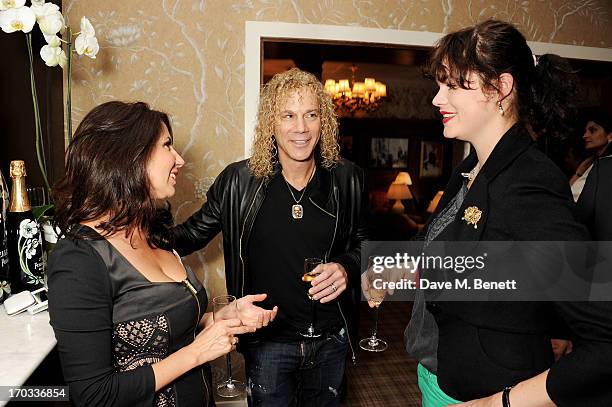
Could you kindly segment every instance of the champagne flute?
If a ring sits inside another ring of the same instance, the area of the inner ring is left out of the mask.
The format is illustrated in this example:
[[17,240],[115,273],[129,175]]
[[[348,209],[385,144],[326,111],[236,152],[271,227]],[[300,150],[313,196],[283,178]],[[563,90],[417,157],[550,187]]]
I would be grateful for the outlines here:
[[[237,312],[236,297],[229,295],[225,295],[221,296],[213,297],[213,317],[214,321],[237,318]],[[245,384],[232,378],[231,354],[229,352],[226,356],[227,366],[227,379],[217,385],[217,394],[222,397],[230,398],[239,396],[245,393],[246,388]]]
[[[310,289],[312,280],[320,273],[314,271],[317,266],[323,263],[322,259],[318,258],[306,258],[304,261],[304,273],[300,279],[305,283],[307,290]],[[321,336],[321,332],[315,328],[316,318],[316,302],[311,295],[307,293],[308,296],[311,301],[311,320],[309,326],[299,332],[300,335],[309,338],[316,338]]]
[[381,279],[381,274],[373,271],[374,256],[369,256],[368,267],[364,274],[367,282],[367,294],[365,291],[365,287],[362,288],[367,299],[373,303],[375,307],[375,323],[370,337],[360,340],[359,345],[361,349],[373,352],[381,352],[387,349],[388,345],[385,341],[377,337],[377,332],[379,312],[379,308],[386,294],[386,289],[378,289],[374,287],[374,280]]

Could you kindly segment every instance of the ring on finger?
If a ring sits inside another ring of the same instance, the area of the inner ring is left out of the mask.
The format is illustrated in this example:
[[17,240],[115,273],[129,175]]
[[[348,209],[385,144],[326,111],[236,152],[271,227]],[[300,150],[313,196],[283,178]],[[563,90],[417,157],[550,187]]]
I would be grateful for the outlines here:
[[335,285],[333,281],[331,284],[332,285],[330,285],[333,290],[333,292],[336,292],[337,291],[337,287]]

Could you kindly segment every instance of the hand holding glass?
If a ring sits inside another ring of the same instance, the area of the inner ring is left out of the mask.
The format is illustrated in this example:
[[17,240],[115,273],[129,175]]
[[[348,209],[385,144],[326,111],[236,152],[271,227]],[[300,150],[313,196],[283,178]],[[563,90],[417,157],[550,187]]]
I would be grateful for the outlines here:
[[[306,284],[306,289],[310,290],[312,280],[319,274],[315,269],[324,262],[319,258],[306,258],[304,261],[304,273],[300,279]],[[321,336],[321,332],[315,328],[316,318],[316,302],[307,290],[307,294],[311,301],[311,320],[309,326],[298,333],[303,336],[309,338],[316,338]]]
[[374,256],[370,256],[367,269],[362,276],[362,289],[367,300],[375,306],[375,323],[370,337],[360,340],[359,345],[363,350],[374,352],[381,352],[387,349],[388,345],[385,341],[377,337],[377,330],[379,310],[379,306],[381,305],[386,293],[385,289],[374,287],[374,280],[381,278],[380,274],[373,271],[374,259],[373,261]]
[[[236,305],[236,297],[229,295],[214,297],[213,300],[213,320],[216,321],[237,318],[238,316]],[[228,379],[217,385],[217,393],[222,397],[236,397],[245,393],[245,384],[232,378],[231,354],[229,352],[226,356],[227,364],[227,371]]]

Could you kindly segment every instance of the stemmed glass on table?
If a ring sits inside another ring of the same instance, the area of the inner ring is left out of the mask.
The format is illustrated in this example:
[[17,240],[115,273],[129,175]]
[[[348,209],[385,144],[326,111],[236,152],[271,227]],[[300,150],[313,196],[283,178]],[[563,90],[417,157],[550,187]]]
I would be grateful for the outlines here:
[[373,269],[374,263],[374,256],[369,256],[368,267],[362,277],[362,278],[366,284],[362,284],[362,288],[365,296],[368,301],[373,303],[375,307],[375,322],[371,336],[360,340],[359,345],[361,349],[373,352],[381,352],[387,349],[388,345],[385,341],[377,337],[377,328],[378,324],[379,308],[386,294],[386,289],[376,289],[374,286],[374,280],[382,278],[380,273],[375,273]]
[[[238,317],[236,301],[236,297],[229,295],[225,295],[221,296],[213,297],[213,319],[216,321],[236,318]],[[226,356],[227,364],[227,374],[228,378],[217,386],[217,392],[219,396],[228,398],[240,396],[245,393],[246,388],[245,384],[232,378],[231,354],[229,352]]]
[[[319,258],[306,258],[304,261],[304,273],[301,278],[306,285],[308,290],[311,286],[311,282],[320,273],[314,271],[317,266],[323,264],[323,260]],[[316,318],[316,302],[311,295],[307,293],[308,296],[311,301],[311,320],[309,326],[303,330],[298,333],[303,336],[309,338],[316,338],[321,336],[321,332],[315,328]]]

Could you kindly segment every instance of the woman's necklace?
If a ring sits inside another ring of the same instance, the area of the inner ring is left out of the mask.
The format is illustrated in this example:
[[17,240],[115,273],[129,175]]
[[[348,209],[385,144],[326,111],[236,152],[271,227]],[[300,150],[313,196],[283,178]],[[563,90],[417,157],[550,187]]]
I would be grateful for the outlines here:
[[466,173],[461,173],[461,175],[465,178],[467,178],[469,183],[473,181],[476,177],[480,169],[480,165],[478,162],[471,171]]
[[291,212],[293,219],[299,219],[303,218],[303,207],[300,203],[303,198],[309,183],[312,179],[316,169],[316,165],[314,165],[312,172],[306,184],[303,189],[299,199],[296,199],[291,187],[285,177],[283,172],[282,175],[284,180],[295,203],[292,207]]

